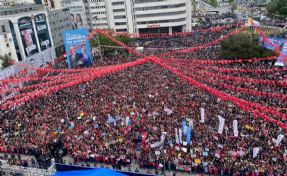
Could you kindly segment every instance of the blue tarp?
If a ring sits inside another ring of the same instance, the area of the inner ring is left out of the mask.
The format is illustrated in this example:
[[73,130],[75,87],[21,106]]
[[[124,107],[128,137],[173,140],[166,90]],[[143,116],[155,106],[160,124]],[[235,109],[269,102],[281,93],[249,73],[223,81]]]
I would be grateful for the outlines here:
[[62,172],[58,171],[54,176],[80,176],[78,175],[85,176],[125,176],[127,175],[117,172],[113,171],[109,169],[103,168],[100,168],[96,169],[85,170],[77,171],[68,171]]

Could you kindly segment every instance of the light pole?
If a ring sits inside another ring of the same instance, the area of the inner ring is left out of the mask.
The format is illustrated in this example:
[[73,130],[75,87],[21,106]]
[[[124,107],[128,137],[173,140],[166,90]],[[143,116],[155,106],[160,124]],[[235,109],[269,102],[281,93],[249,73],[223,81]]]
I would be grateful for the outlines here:
[[251,5],[251,27],[250,25],[251,29],[251,37],[250,44],[250,48],[251,50],[252,41],[252,37],[253,33],[252,35],[253,31],[253,26],[252,28],[253,22],[253,5]]
[[[101,51],[100,42],[99,38],[99,34],[96,29],[97,34],[98,45],[99,47],[99,52],[102,65],[103,65],[103,61]],[[97,30],[98,29],[97,24],[96,20],[97,22],[97,16],[95,16],[94,18],[95,20],[96,28]]]
[[165,172],[165,155],[164,142],[165,141],[164,139],[162,143],[163,151],[163,165],[164,171],[163,172],[164,176],[166,175]]

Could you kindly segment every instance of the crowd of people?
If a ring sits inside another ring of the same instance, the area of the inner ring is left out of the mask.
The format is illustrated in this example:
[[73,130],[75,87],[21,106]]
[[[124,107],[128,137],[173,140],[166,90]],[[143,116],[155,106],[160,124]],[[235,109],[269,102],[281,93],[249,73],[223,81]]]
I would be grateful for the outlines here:
[[[120,169],[121,165],[128,166],[134,158],[140,167],[162,169],[164,164],[167,169],[225,175],[264,175],[275,174],[284,175],[286,171],[286,141],[285,137],[277,143],[278,136],[286,134],[286,129],[255,116],[252,111],[248,112],[235,105],[230,101],[225,101],[208,91],[191,84],[173,72],[153,62],[146,63],[126,68],[116,72],[76,85],[62,89],[9,109],[1,109],[0,123],[1,133],[0,150],[5,153],[34,155],[38,162],[49,163],[52,157],[58,162],[63,162],[62,156],[67,155],[75,159],[73,165],[85,161],[109,164]],[[286,115],[286,99],[247,94],[219,85],[223,83],[236,87],[271,93],[275,92],[282,95],[286,94],[286,86],[270,84],[267,86],[261,83],[247,82],[243,80],[237,82],[227,81],[225,76],[286,82],[286,70],[274,70],[273,66],[257,62],[231,63],[227,65],[201,65],[190,62],[179,62],[171,59],[192,60],[219,60],[220,44],[213,44],[195,52],[176,53],[166,56],[157,56],[156,59],[163,64],[172,66],[185,75],[205,84],[210,87],[242,99],[279,109],[275,111]],[[175,48],[193,47],[211,42],[228,33],[228,28],[217,31],[163,39],[158,37],[148,44],[143,54],[147,56],[161,55]],[[104,57],[102,63],[95,61],[93,67],[115,65],[143,59],[138,56],[112,56]],[[218,71],[213,67],[222,67],[231,69],[258,70],[272,70],[272,72],[233,72],[227,73]],[[22,165],[26,162],[19,159],[12,158],[8,160],[11,165]],[[261,112],[286,124],[287,119],[265,112]],[[225,123],[222,133],[217,132],[223,118]],[[215,76],[210,76],[199,74],[198,70],[209,72]],[[238,124],[238,134],[234,135],[234,119]],[[191,128],[190,137],[185,130],[184,125]],[[209,79],[215,80],[216,84],[209,83]],[[22,90],[21,93],[27,93],[31,90]],[[68,68],[65,64],[59,68]],[[141,150],[136,152],[138,145]],[[159,48],[153,50],[148,48]]]

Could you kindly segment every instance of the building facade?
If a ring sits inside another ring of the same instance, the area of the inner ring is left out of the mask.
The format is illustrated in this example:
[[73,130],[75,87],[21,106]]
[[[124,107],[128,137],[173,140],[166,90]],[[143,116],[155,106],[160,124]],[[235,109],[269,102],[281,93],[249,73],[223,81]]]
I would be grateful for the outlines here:
[[154,33],[169,33],[191,31],[191,1],[189,0],[123,0],[111,0],[107,1],[103,0],[90,0],[92,19],[93,17],[93,25],[99,28],[109,28],[113,29],[118,32],[123,32],[143,34]]
[[68,8],[63,8],[61,9],[49,10],[48,13],[49,21],[51,28],[51,33],[54,45],[54,46],[56,49],[63,46],[64,44],[62,33],[63,31],[67,31],[72,30],[71,22],[70,17],[70,13]]
[[45,50],[49,51],[54,48],[53,40],[52,40],[49,20],[47,11],[44,5],[32,4],[26,4],[28,5],[15,6],[0,8],[0,13],[1,29],[0,38],[1,48],[0,55],[3,56],[6,54],[10,55],[13,60],[17,62],[31,58],[34,56],[40,56]]
[[109,28],[108,19],[108,12],[107,3],[109,3],[108,1],[102,0],[90,0],[90,6],[92,18],[92,23],[94,28],[108,29]]

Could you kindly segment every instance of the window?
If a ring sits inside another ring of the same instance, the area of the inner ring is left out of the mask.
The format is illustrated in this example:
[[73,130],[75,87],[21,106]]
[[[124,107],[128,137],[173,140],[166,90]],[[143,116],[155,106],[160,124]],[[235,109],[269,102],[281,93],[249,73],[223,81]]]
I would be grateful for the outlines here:
[[127,29],[116,29],[116,32],[127,32]]
[[3,33],[5,33],[6,32],[5,25],[1,25],[2,34]]
[[186,13],[185,9],[184,11],[174,12],[168,12],[162,13],[150,14],[146,14],[136,15],[136,18],[152,17],[165,16],[169,16],[176,15],[185,14]]
[[5,40],[7,37],[6,33],[4,36]]
[[126,15],[123,15],[119,16],[114,16],[114,19],[125,19],[126,17]]
[[11,53],[9,51],[9,56],[11,56]]
[[6,44],[7,48],[9,48],[9,44]]
[[126,22],[116,22],[115,24],[116,26],[121,25],[126,25]]
[[124,5],[124,1],[120,2],[112,2],[113,7],[114,6],[119,5]]
[[184,7],[185,5],[185,3],[180,3],[182,4],[170,5],[155,6],[145,7],[140,7],[136,8],[136,11],[152,10],[158,9],[162,9],[175,8]]
[[114,9],[113,12],[125,12],[125,9]]
[[178,22],[184,21],[187,19],[185,18],[179,18],[181,19],[169,20],[163,20],[153,21],[149,21],[137,22],[138,25],[145,24],[150,24],[163,23]]

